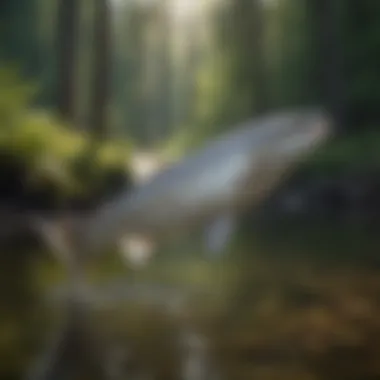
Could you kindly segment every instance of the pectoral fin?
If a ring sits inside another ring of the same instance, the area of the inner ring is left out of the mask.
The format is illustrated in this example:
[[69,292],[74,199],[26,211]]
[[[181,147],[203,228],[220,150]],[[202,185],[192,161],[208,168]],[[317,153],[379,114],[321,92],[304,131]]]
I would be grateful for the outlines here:
[[224,254],[223,253],[231,240],[233,235],[236,230],[237,226],[237,221],[234,215],[227,214],[229,215],[224,215],[218,218],[206,229],[205,236],[205,242],[207,249],[211,254],[212,256]]

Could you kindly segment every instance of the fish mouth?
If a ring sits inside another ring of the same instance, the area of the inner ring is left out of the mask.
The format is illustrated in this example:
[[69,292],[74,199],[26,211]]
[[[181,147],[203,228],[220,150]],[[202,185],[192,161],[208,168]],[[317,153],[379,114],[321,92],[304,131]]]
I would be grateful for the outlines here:
[[[330,117],[324,112],[321,111],[314,114],[305,113],[298,124],[305,129],[299,133],[300,140],[305,139],[305,145],[310,145],[306,143],[309,139],[310,144],[318,143],[324,141],[332,136],[332,121]],[[294,138],[297,140],[297,137]]]
[[297,122],[298,127],[297,127],[289,134],[281,139],[272,147],[273,157],[283,160],[292,159],[304,157],[306,154],[310,153],[322,143],[330,138],[332,135],[331,121],[324,115],[316,115],[304,114]]
[[313,130],[316,136],[320,136],[322,138],[328,138],[332,136],[332,122],[327,116],[323,116],[323,117],[316,121],[314,127],[313,125]]

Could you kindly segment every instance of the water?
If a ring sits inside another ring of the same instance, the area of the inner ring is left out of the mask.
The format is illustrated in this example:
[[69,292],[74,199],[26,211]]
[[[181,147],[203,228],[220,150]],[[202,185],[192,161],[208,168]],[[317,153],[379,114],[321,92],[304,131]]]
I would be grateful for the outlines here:
[[[345,236],[341,242],[327,240],[327,235],[315,232],[294,242],[278,233],[276,241],[269,237],[271,243],[237,244],[233,256],[211,262],[204,260],[201,255],[159,258],[146,268],[137,272],[120,269],[117,260],[99,263],[89,272],[90,284],[85,298],[89,309],[89,323],[99,335],[105,352],[104,363],[111,379],[189,380],[282,379],[374,379],[380,376],[378,361],[380,354],[380,268],[377,263],[378,242],[374,239]],[[0,268],[2,309],[0,328],[0,378],[11,379],[23,378],[44,349],[64,318],[65,285],[60,269],[43,256],[18,254],[3,256]]]

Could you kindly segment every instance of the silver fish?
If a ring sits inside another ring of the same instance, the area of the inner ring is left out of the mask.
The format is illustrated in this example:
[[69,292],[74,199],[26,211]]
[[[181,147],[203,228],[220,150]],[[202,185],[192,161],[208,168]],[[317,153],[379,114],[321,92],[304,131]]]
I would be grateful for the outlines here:
[[298,163],[331,135],[332,125],[328,116],[323,110],[310,108],[298,110],[288,110],[261,117],[232,128],[232,132],[226,133],[191,155],[155,175],[133,190],[119,195],[99,208],[80,223],[67,223],[65,232],[60,232],[71,245],[70,249],[75,251],[86,257],[104,252],[123,240],[126,246],[136,246],[146,262],[146,253],[142,247],[148,247],[148,251],[157,244],[189,233],[192,229],[202,226],[206,228],[206,243],[211,250],[220,251],[228,242],[235,229],[238,216],[247,208],[260,204],[276,187],[291,170]]
[[[285,174],[331,134],[331,124],[327,114],[317,109],[304,109],[280,112],[251,121],[232,129],[233,131],[218,138],[204,148],[161,172],[133,191],[118,196],[110,202],[102,206],[87,220],[78,241],[81,250],[90,254],[104,251],[125,234],[136,237],[144,237],[153,242],[160,242],[187,231],[199,225],[209,225],[211,240],[215,242],[214,227],[225,234],[233,230],[231,221],[248,206],[252,207],[261,202],[283,179]],[[221,224],[221,220],[229,221]]]
[[[92,214],[77,222],[70,218],[54,223],[38,218],[34,220],[35,228],[43,235],[55,254],[67,267],[70,276],[71,296],[67,306],[69,313],[67,330],[62,332],[63,338],[53,356],[53,361],[49,360],[40,378],[46,378],[60,370],[58,364],[65,360],[65,353],[83,347],[71,341],[71,336],[86,325],[86,320],[78,317],[88,313],[84,297],[87,287],[83,265],[87,259],[106,251],[124,237],[134,240],[135,251],[145,260],[146,252],[155,244],[183,234],[188,234],[194,227],[207,226],[206,240],[211,251],[220,252],[227,243],[235,228],[236,220],[245,209],[260,204],[277,186],[297,163],[331,135],[332,126],[328,116],[322,111],[311,109],[280,112],[251,121],[220,137],[199,151],[155,175],[133,190],[121,194],[99,208]],[[85,347],[94,347],[94,355],[98,355],[95,343]],[[81,337],[86,341],[90,335],[86,334]],[[104,370],[101,362],[98,371]],[[145,244],[140,244],[145,238]]]

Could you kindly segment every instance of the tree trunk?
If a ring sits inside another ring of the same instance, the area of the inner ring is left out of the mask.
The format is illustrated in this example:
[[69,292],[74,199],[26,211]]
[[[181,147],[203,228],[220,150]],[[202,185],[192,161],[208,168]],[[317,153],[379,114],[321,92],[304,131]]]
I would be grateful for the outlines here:
[[265,59],[266,61],[264,33],[264,11],[262,2],[259,0],[236,0],[232,5],[232,12],[234,19],[235,34],[236,34],[234,43],[237,47],[236,53],[239,61],[239,63],[236,69],[237,78],[243,89],[246,89],[250,102],[249,110],[250,116],[260,114],[267,109],[269,101],[267,77]]
[[160,35],[159,42],[160,49],[158,52],[157,62],[158,66],[158,73],[157,84],[155,90],[155,117],[156,123],[155,127],[157,131],[156,139],[159,140],[167,137],[170,130],[170,111],[171,103],[170,105],[171,96],[170,98],[172,76],[170,54],[170,21],[168,13],[168,6],[167,2],[164,2],[159,12],[158,20],[159,24],[159,31]]
[[253,70],[254,102],[253,106],[257,114],[261,114],[267,110],[269,102],[268,85],[266,69],[265,33],[264,22],[263,5],[261,0],[253,0],[251,5],[252,25],[252,47],[251,45],[253,62]]
[[109,95],[109,88],[111,53],[111,31],[110,29],[111,19],[110,9],[107,0],[95,0],[94,39],[94,65],[92,85],[92,96],[90,108],[90,128],[96,138],[101,139],[107,136],[107,111]]
[[66,122],[75,123],[76,113],[75,104],[76,106],[75,91],[75,66],[76,68],[75,55],[78,38],[78,29],[79,13],[78,0],[60,0],[58,10],[58,24],[57,47],[57,64],[58,70],[57,74],[58,80],[58,96],[57,107],[60,115]]
[[317,81],[321,86],[320,91],[322,100],[332,116],[338,129],[341,131],[346,121],[346,111],[345,88],[343,72],[344,59],[340,31],[340,19],[336,2],[329,0],[314,0],[312,3],[312,10],[315,19],[316,25],[315,29],[318,53],[317,54]]

